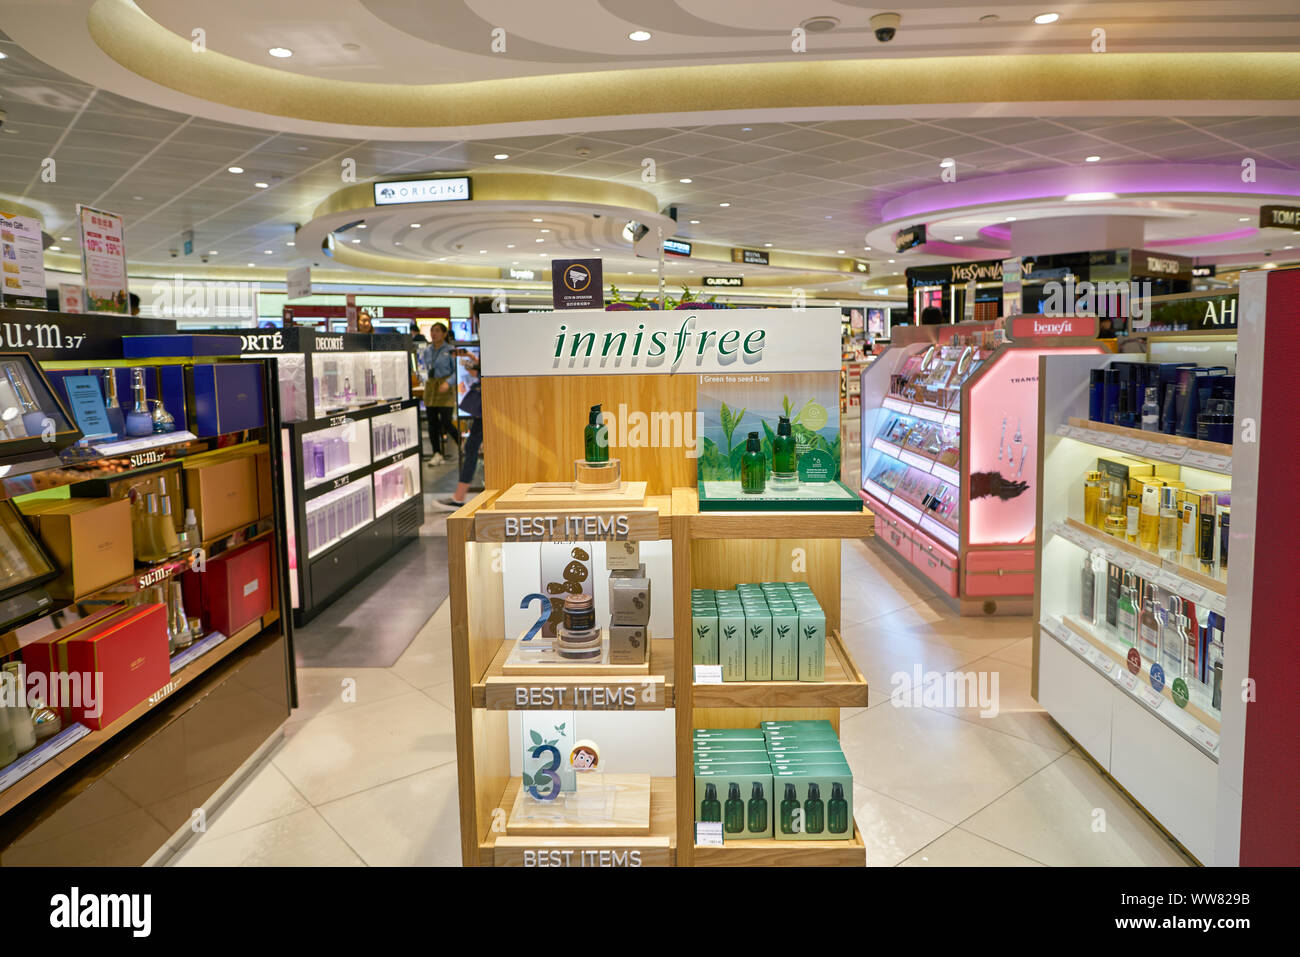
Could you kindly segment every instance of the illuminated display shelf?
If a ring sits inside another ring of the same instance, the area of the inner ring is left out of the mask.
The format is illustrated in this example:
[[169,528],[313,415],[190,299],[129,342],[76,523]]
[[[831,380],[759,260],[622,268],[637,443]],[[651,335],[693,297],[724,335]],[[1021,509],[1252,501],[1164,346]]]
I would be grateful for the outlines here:
[[1071,417],[1054,427],[1054,431],[1057,435],[1142,458],[1230,475],[1232,470],[1232,446],[1223,444],[1128,428],[1092,421],[1085,418]]

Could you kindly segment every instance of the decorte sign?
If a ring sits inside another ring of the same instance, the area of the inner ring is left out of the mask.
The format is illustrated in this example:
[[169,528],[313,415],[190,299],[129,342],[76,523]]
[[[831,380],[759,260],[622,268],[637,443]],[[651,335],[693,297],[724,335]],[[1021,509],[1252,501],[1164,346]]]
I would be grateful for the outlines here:
[[542,314],[493,314],[482,317],[480,331],[483,376],[702,373],[735,372],[802,372],[839,371],[840,361],[840,313],[839,309],[777,310],[773,308],[629,313],[582,310]]

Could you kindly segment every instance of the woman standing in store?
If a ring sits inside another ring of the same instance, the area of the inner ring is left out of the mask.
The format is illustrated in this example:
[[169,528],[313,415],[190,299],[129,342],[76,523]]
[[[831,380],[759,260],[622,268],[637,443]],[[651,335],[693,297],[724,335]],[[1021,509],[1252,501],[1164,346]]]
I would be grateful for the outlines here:
[[424,395],[424,403],[427,409],[432,452],[431,465],[443,464],[443,437],[449,435],[459,450],[460,436],[455,419],[456,381],[455,350],[450,338],[447,325],[441,322],[434,322],[430,327],[430,344],[427,349],[425,361],[428,372]]
[[465,443],[456,490],[450,498],[433,500],[437,508],[453,512],[465,504],[477,466],[483,437],[482,404],[479,376],[480,367],[478,359],[467,353],[462,360],[464,367],[476,378],[460,404],[461,412],[472,419],[471,429]]

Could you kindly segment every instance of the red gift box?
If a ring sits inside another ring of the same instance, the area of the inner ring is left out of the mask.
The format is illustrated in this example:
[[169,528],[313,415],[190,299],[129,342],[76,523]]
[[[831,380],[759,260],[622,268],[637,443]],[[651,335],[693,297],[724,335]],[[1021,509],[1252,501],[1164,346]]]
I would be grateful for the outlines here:
[[[163,604],[151,604],[133,609],[103,626],[81,632],[57,644],[60,672],[78,676],[84,692],[80,701],[60,702],[66,716],[94,730],[101,730],[165,686],[171,678],[166,609]],[[85,693],[93,690],[93,702]]]
[[271,551],[269,541],[260,541],[227,553],[208,561],[204,572],[191,571],[184,575],[184,597],[188,615],[201,614],[205,628],[230,636],[268,612],[272,604]]

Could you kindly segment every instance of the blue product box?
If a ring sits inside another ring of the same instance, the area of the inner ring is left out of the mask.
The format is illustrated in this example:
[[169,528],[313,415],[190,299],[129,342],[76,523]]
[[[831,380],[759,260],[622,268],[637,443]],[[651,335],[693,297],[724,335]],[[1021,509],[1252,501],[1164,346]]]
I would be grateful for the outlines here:
[[246,429],[260,428],[265,425],[263,402],[263,367],[257,363],[213,363],[193,366],[191,370],[194,420],[191,430],[200,437],[209,437]]
[[240,356],[242,349],[241,336],[228,334],[173,334],[165,335],[123,336],[123,356],[127,359],[160,358],[218,357]]

